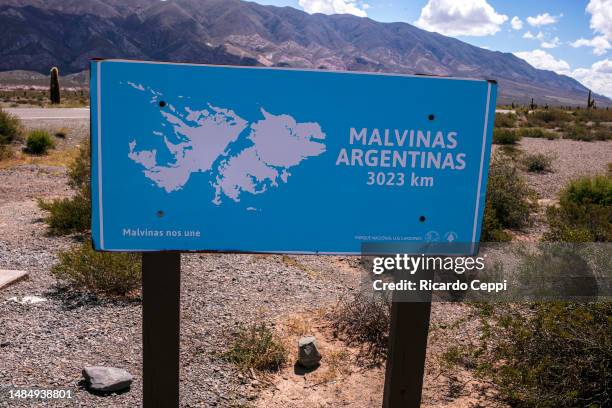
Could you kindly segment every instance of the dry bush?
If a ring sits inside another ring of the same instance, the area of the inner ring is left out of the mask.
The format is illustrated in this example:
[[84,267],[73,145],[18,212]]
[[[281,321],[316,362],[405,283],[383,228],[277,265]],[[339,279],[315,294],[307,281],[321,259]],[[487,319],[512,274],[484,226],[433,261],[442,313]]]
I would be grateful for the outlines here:
[[14,152],[9,145],[4,144],[0,144],[0,161],[12,158],[14,157]]
[[288,353],[283,342],[264,322],[260,324],[254,324],[240,329],[230,350],[223,354],[224,358],[233,363],[241,370],[255,369],[261,371],[278,371],[287,361],[287,357]]
[[358,363],[376,367],[386,361],[391,312],[391,300],[384,294],[359,292],[354,297],[341,299],[334,309],[328,315],[335,336],[339,337],[349,345],[360,347],[361,351],[358,357]]
[[528,172],[534,172],[538,173],[551,172],[552,170],[552,165],[553,157],[542,153],[538,153],[534,154],[527,154],[522,158],[522,162]]

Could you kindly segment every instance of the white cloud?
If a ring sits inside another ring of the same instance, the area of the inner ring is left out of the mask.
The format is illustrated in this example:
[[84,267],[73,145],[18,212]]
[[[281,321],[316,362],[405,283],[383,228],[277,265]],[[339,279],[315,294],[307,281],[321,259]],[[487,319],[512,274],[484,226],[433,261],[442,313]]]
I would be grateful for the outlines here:
[[366,17],[367,15],[366,11],[370,6],[355,0],[299,0],[298,3],[307,13],[340,14],[352,14],[361,17]]
[[608,50],[612,48],[612,0],[590,0],[585,11],[591,14],[590,27],[597,34],[591,39],[581,38],[570,44],[574,47],[592,47],[594,55],[604,55]]
[[564,60],[560,59],[556,59],[550,54],[543,50],[537,49],[532,51],[516,52],[513,54],[529,63],[536,68],[554,71],[560,73],[567,73],[570,69],[570,65]]
[[531,26],[535,27],[539,27],[545,25],[553,24],[557,22],[559,17],[557,16],[550,15],[550,14],[546,12],[547,13],[539,14],[534,17],[527,17],[527,21]]
[[523,27],[523,23],[521,19],[518,16],[514,16],[511,20],[511,25],[512,29],[517,30],[521,30]]
[[591,14],[590,27],[597,33],[601,34],[607,39],[612,41],[612,0],[591,0],[587,6],[586,11]]
[[536,39],[540,41],[542,49],[543,48],[549,49],[558,47],[561,43],[560,39],[556,36],[548,41],[545,39],[545,35],[541,30],[537,35],[533,35],[529,30],[523,36],[523,38],[535,40]]
[[551,54],[539,49],[531,51],[517,52],[513,53],[518,57],[523,59],[536,68],[550,70],[560,74],[570,76],[577,80],[585,86],[595,92],[606,96],[612,98],[612,59],[606,59],[596,62],[589,68],[579,68],[572,70],[567,62],[561,59],[556,59]]
[[612,46],[608,40],[602,35],[601,35],[592,38],[591,40],[587,39],[581,38],[571,43],[571,46],[576,48],[579,47],[593,47],[593,54],[600,56],[606,53],[608,49],[612,48]]
[[508,16],[497,13],[491,5],[485,0],[429,0],[422,10],[419,18],[415,23],[415,25],[426,30],[438,32],[445,35],[456,36],[460,35],[471,36],[483,36],[495,34],[500,30],[500,26],[508,20]]
[[559,37],[555,37],[550,41],[543,41],[541,44],[542,47],[545,48],[549,49],[558,47],[561,43]]
[[606,59],[597,62],[592,65],[591,68],[578,68],[571,72],[570,75],[595,92],[606,96],[612,98],[612,59]]

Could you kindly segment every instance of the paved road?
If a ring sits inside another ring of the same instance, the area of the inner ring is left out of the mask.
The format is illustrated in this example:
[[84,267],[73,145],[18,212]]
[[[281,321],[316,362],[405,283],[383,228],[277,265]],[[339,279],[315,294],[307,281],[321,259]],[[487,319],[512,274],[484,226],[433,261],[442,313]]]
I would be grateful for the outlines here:
[[[23,120],[50,119],[89,119],[89,108],[5,108],[4,110],[19,117]],[[513,111],[505,110],[495,110],[498,112],[507,113]]]
[[23,120],[54,119],[89,119],[89,108],[5,108],[2,109],[18,117]]

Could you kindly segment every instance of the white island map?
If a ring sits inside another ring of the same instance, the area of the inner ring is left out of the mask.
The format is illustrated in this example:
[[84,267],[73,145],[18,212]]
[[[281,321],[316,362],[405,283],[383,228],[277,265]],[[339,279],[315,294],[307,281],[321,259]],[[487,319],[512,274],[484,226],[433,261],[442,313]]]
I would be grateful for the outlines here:
[[[153,184],[169,193],[182,189],[194,173],[210,173],[214,195],[212,202],[216,205],[221,205],[225,197],[239,203],[242,193],[259,194],[287,182],[291,174],[289,170],[303,162],[307,158],[321,155],[327,149],[324,143],[325,135],[318,123],[312,122],[299,123],[288,114],[275,115],[260,107],[261,119],[250,122],[236,114],[233,110],[214,106],[210,103],[203,109],[196,110],[186,106],[180,108],[164,100],[159,109],[161,117],[160,130],[153,131],[153,135],[157,140],[160,147],[147,150],[138,150],[138,140],[134,139],[129,143],[129,158],[143,167],[143,173]],[[163,99],[161,93],[129,81],[128,85],[139,91],[151,94],[150,104],[158,105]],[[170,156],[170,160],[159,160],[162,151],[157,149],[166,149],[164,157]]]

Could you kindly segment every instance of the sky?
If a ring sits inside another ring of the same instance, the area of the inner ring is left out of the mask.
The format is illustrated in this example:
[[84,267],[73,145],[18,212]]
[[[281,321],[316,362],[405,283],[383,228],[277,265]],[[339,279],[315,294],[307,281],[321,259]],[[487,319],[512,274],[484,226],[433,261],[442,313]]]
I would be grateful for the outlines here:
[[612,0],[254,0],[258,3],[279,6],[289,6],[311,13],[339,14],[348,13],[382,22],[407,22],[425,30],[438,32],[486,49],[513,53],[537,68],[546,69],[575,78],[594,91],[612,98]]

